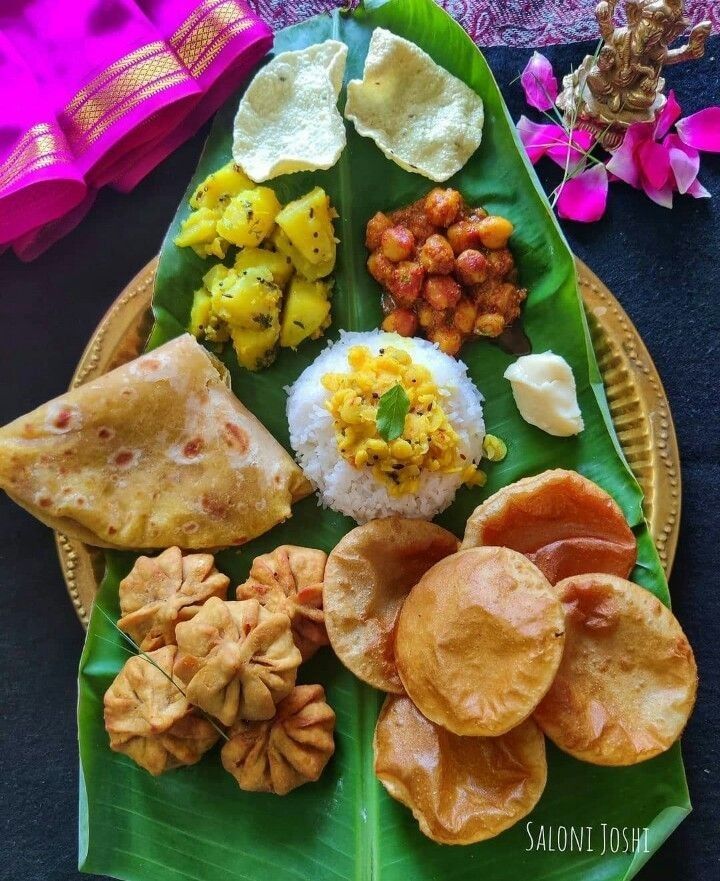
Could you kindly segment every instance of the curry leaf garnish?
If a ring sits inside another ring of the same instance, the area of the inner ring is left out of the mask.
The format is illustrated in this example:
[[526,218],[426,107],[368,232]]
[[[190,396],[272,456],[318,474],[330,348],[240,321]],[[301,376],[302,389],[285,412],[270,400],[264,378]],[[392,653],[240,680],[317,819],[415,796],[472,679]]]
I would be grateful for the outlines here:
[[402,385],[398,384],[386,391],[380,398],[376,418],[378,432],[385,441],[391,441],[401,436],[404,429],[405,418],[409,411],[410,401]]

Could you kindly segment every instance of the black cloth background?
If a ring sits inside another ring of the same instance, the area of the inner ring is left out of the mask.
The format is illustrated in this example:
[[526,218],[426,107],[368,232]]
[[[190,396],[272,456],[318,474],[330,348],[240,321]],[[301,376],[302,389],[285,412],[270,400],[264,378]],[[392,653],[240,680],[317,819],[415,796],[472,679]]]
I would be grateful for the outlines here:
[[[720,433],[717,398],[719,321],[720,157],[704,155],[700,177],[715,197],[710,201],[679,197],[672,212],[653,205],[644,195],[622,184],[612,184],[607,217],[593,225],[563,224],[572,247],[618,296],[644,337],[663,378],[678,431],[683,463],[683,514],[680,546],[671,581],[674,609],[696,650],[701,682],[697,706],[682,745],[695,810],[638,876],[643,881],[716,881],[720,878],[720,815],[718,750],[720,661],[719,539]],[[84,635],[66,595],[50,532],[2,495],[0,499],[0,864],[0,878],[9,881],[79,881],[76,836],[77,819],[76,670]],[[0,423],[4,423],[65,390],[71,374],[94,327],[119,291],[154,255],[197,161],[203,140],[200,135],[176,152],[127,197],[105,191],[78,229],[32,264],[23,265],[7,254],[0,258]],[[686,114],[720,101],[719,38],[712,39],[705,60],[667,71],[668,86],[675,88]],[[511,83],[526,64],[529,51],[495,48],[486,53],[515,120],[525,109],[519,83]],[[546,53],[559,73],[578,63],[589,44],[549,48]],[[555,169],[541,164],[543,183],[558,183]]]

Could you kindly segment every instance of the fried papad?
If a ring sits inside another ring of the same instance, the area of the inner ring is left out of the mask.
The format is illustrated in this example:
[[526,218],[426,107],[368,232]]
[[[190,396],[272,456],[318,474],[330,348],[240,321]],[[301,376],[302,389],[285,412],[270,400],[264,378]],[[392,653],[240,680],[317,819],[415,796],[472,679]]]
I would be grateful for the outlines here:
[[372,139],[387,158],[405,170],[439,182],[446,180],[461,169],[480,145],[484,119],[483,102],[479,95],[465,83],[451,74],[415,44],[383,28],[374,28],[368,49],[361,80],[353,79],[348,83],[345,116],[354,123],[358,134]]

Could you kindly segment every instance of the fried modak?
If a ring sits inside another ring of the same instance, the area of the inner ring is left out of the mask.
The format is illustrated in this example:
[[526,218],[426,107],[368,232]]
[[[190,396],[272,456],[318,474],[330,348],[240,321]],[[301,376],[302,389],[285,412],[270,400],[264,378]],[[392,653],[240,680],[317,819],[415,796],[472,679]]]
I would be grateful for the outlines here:
[[554,683],[534,713],[538,724],[559,748],[581,760],[600,765],[624,766],[638,763],[664,752],[678,739],[694,707],[697,685],[697,670],[692,650],[675,616],[650,591],[623,579],[603,574],[586,574],[562,580],[555,588],[566,613],[566,648]]
[[481,546],[502,546],[511,548],[525,555],[540,569],[552,584],[570,576],[590,572],[603,572],[625,578],[629,575],[636,561],[636,543],[634,535],[617,503],[597,485],[574,471],[555,469],[516,482],[498,491],[475,510],[468,520],[462,545],[463,549]]
[[322,550],[289,545],[284,545],[254,559],[247,580],[236,589],[237,600],[256,599],[271,612],[284,612],[290,619],[294,641],[301,653],[303,661],[307,660],[322,646],[328,644],[323,611],[323,582],[327,556]]
[[175,626],[179,621],[188,620],[209,597],[214,596],[225,599],[230,580],[215,568],[213,555],[205,553],[183,555],[179,547],[170,547],[155,557],[139,556],[130,572],[119,584],[119,595],[121,615],[117,626],[129,635],[142,651],[151,651],[175,642]]
[[539,801],[546,784],[547,772],[544,736],[533,720],[529,719],[505,734],[497,737],[460,737],[426,719],[407,696],[389,695],[386,700],[377,723],[374,740],[375,772],[391,796],[410,808],[424,834],[439,843],[453,845],[467,845],[494,837],[526,816]]
[[238,718],[249,720],[268,719],[275,715],[275,705],[292,690],[301,658],[300,653],[294,644],[287,615],[269,612],[256,599],[230,603],[211,597],[191,620],[177,625],[176,635],[179,652],[174,667],[174,672],[186,686],[186,694],[189,701],[226,725],[230,725]]
[[334,751],[335,713],[325,701],[325,693],[321,685],[297,685],[278,705],[276,715],[271,720],[256,722],[237,721],[230,731],[228,740],[221,751],[223,766],[236,780],[240,788],[248,791],[271,792],[282,796],[301,785],[318,779]]
[[166,646],[142,656],[133,656],[126,663],[104,695],[104,719],[112,750],[127,755],[154,776],[177,767],[196,763],[217,741],[219,734],[215,727],[192,707],[181,690],[181,685],[173,681],[172,672],[177,650],[176,646]]
[[411,589],[430,568],[441,559],[457,551],[458,541],[450,532],[430,522],[399,517],[389,517],[371,521],[350,531],[338,544],[329,556],[325,573],[324,592],[325,621],[330,642],[339,659],[360,679],[381,690],[402,694],[403,688],[396,669],[393,644],[393,633],[400,608]]
[[503,734],[526,720],[549,689],[559,665],[564,643],[564,619],[562,606],[553,589],[540,570],[518,552],[505,548],[483,548],[465,550],[443,559],[429,570],[409,594],[399,615],[395,640],[395,652],[398,673],[408,695],[428,719],[461,736],[495,736]]

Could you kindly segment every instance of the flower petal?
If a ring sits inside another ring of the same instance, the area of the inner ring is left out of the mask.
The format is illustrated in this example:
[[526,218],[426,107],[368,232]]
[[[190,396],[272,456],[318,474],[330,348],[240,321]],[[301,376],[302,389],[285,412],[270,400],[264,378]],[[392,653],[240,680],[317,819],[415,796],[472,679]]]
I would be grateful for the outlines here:
[[598,164],[569,179],[562,185],[557,202],[558,213],[560,217],[581,222],[593,222],[601,218],[606,208],[608,189],[608,182],[606,169],[604,165]]
[[647,182],[653,190],[663,188],[669,180],[670,174],[670,163],[668,147],[664,144],[652,140],[648,140],[640,144],[635,154],[640,168],[642,181]]
[[673,190],[672,183],[669,178],[662,186],[658,187],[653,186],[649,181],[643,179],[642,188],[647,196],[658,205],[667,208],[672,208],[673,202]]
[[711,198],[711,193],[696,179],[690,186],[687,191],[688,194],[695,198]]
[[713,152],[720,152],[720,107],[712,106],[679,120],[676,124],[676,130],[683,142],[688,145],[702,151]]
[[571,136],[562,128],[557,137],[558,142],[547,149],[547,156],[563,168],[568,164],[573,167],[584,159],[584,155],[590,148],[594,139],[590,132],[582,130],[574,130]]
[[696,149],[683,143],[677,134],[668,134],[663,142],[667,146],[669,159],[672,172],[677,190],[682,194],[687,193],[692,183],[696,180],[700,164],[700,154]]
[[544,55],[535,51],[529,61],[520,77],[520,81],[524,91],[526,100],[529,105],[539,110],[548,110],[552,108],[558,93],[558,84],[549,61]]
[[560,143],[565,136],[565,131],[560,125],[536,123],[522,115],[517,124],[518,133],[532,163],[534,164],[547,153],[550,148]]
[[656,139],[662,139],[667,133],[671,127],[679,118],[681,114],[681,108],[675,97],[674,90],[670,90],[665,103],[656,120],[654,135]]
[[624,136],[622,143],[612,152],[612,156],[606,165],[607,169],[612,175],[636,188],[641,187],[641,170],[636,155],[636,151],[640,144],[653,138],[653,125],[648,123],[637,123],[630,126]]

